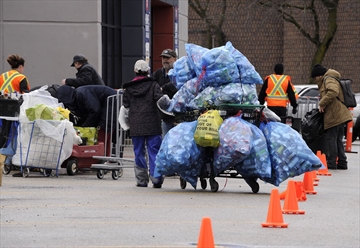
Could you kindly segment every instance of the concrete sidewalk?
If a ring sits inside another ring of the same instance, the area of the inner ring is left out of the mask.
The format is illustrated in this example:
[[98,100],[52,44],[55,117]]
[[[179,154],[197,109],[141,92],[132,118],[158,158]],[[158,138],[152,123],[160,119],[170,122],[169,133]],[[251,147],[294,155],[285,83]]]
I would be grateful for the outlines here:
[[[299,203],[299,209],[304,210],[304,215],[283,215],[284,221],[289,224],[288,228],[262,228],[261,223],[266,222],[271,191],[275,186],[259,181],[260,187],[259,193],[254,194],[244,180],[231,178],[216,178],[219,184],[219,191],[215,193],[210,191],[209,186],[204,190],[200,189],[200,183],[196,191],[188,183],[186,189],[181,189],[177,176],[166,178],[162,189],[144,188],[136,188],[133,169],[124,169],[124,176],[114,181],[109,173],[102,180],[98,179],[95,172],[82,172],[74,176],[67,176],[66,171],[61,169],[58,178],[45,177],[35,172],[31,172],[29,178],[19,178],[8,175],[3,175],[3,185],[0,189],[1,197],[0,247],[8,248],[55,247],[195,247],[198,240],[202,218],[210,216],[216,247],[360,247],[359,231],[360,227],[359,204],[360,200],[359,173],[359,162],[360,142],[356,141],[351,149],[359,153],[347,153],[350,168],[345,171],[330,171],[333,176],[319,176],[319,185],[314,187],[317,194],[307,196],[307,200]],[[286,180],[278,188],[279,192],[285,191],[287,184]],[[292,180],[304,180],[302,175]]]

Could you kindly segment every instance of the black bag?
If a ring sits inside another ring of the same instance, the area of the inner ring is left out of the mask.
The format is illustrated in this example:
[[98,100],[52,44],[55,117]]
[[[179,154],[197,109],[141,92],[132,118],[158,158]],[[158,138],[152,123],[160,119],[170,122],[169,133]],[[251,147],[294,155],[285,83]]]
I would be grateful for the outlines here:
[[[351,79],[342,79],[338,80],[337,78],[330,76],[328,76],[324,78],[324,80],[328,77],[330,77],[336,79],[339,83],[342,89],[344,98],[344,102],[341,102],[348,108],[353,108],[357,106],[355,95],[353,92],[351,87],[352,81]],[[338,99],[340,100],[339,97]]]
[[323,114],[324,113],[320,113],[318,109],[312,109],[311,111],[307,112],[301,122],[301,130],[302,136],[304,140],[308,145],[315,141],[318,138],[324,133]]

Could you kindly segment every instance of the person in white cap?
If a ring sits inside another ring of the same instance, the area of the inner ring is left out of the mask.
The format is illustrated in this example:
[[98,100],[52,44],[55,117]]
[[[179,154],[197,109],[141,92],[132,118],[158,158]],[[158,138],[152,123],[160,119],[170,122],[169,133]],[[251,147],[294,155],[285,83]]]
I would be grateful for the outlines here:
[[[155,163],[156,156],[160,148],[162,140],[161,118],[156,103],[163,94],[157,82],[151,77],[149,75],[150,68],[147,62],[143,60],[137,60],[134,66],[134,70],[136,77],[131,81],[123,84],[124,91],[123,100],[123,106],[129,110],[128,117],[129,115],[130,135],[132,138],[135,161],[134,171],[135,171],[136,186],[141,187],[147,187],[151,179],[154,188],[162,188],[163,177],[154,177]],[[149,158],[149,170],[148,168],[145,156],[145,145],[146,145]]]

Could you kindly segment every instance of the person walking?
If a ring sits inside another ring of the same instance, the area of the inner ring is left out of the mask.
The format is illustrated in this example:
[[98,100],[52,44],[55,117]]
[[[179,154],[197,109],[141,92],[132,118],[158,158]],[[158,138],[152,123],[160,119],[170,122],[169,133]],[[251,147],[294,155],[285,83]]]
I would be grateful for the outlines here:
[[[135,158],[135,164],[134,169],[136,182],[136,186],[141,187],[147,187],[151,179],[154,188],[162,188],[163,177],[154,177],[155,163],[156,156],[160,148],[162,140],[161,119],[156,103],[163,94],[158,83],[151,77],[149,77],[149,72],[150,68],[147,62],[143,60],[137,60],[134,66],[135,78],[131,81],[123,84],[124,91],[123,100],[123,106],[129,110],[128,117],[129,115],[130,135],[132,139]],[[149,158],[149,170],[148,168],[145,156],[145,145],[146,145]]]
[[25,60],[17,54],[13,54],[8,56],[7,61],[10,64],[11,68],[9,71],[5,72],[0,75],[0,91],[3,93],[10,93],[14,92],[23,93],[27,92],[30,90],[30,86],[27,77],[23,74],[25,67]]
[[[171,100],[177,91],[176,87],[171,83],[168,74],[169,70],[172,69],[177,56],[175,51],[171,49],[164,49],[160,56],[162,60],[162,65],[163,67],[156,70],[152,75],[152,76],[155,80],[160,86],[163,93],[164,94],[168,95]],[[175,123],[175,117],[170,115],[167,115],[161,112],[160,115],[161,115],[162,123],[162,136],[164,137],[171,128],[174,127]]]
[[292,113],[295,114],[297,113],[297,99],[298,97],[295,89],[291,81],[291,76],[283,74],[284,70],[283,64],[275,64],[274,70],[274,74],[265,77],[264,82],[258,97],[259,102],[263,105],[266,100],[267,104],[267,107],[280,117],[283,121],[287,114],[287,104],[289,101],[293,108]]
[[339,82],[341,76],[338,71],[332,69],[328,69],[317,63],[312,69],[311,76],[315,81],[317,83],[320,95],[319,112],[324,113],[324,127],[327,146],[326,159],[328,169],[333,169],[348,170],[347,159],[343,143],[344,131],[344,125],[352,120],[352,115],[348,108],[343,104],[344,100],[343,92]]
[[81,86],[88,85],[105,85],[105,84],[101,77],[93,66],[89,64],[87,59],[86,59],[84,55],[80,54],[78,54],[73,57],[73,62],[70,67],[74,67],[77,69],[76,78],[71,78],[63,79],[61,84],[71,86],[76,88]]

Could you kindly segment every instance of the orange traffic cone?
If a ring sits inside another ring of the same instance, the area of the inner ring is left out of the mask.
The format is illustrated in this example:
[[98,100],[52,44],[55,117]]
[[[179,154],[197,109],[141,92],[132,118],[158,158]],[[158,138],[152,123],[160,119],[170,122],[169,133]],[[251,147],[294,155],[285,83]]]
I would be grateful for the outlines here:
[[270,199],[268,210],[268,212],[267,219],[265,223],[262,223],[262,227],[276,227],[287,228],[289,224],[285,223],[284,224],[281,208],[280,199],[278,189],[274,188],[276,189],[272,189]]
[[326,158],[325,154],[321,154],[321,152],[319,151],[317,151],[317,155],[321,162],[325,167],[324,169],[319,169],[317,174],[319,175],[328,176],[332,176],[332,175],[328,170],[326,159]]
[[212,230],[211,219],[208,217],[204,217],[202,220],[202,222],[199,236],[197,246],[197,248],[215,248],[214,239]]
[[305,214],[305,211],[303,210],[299,210],[298,206],[297,193],[296,195],[295,183],[293,180],[289,180],[288,183],[286,195],[282,212],[286,214]]
[[304,175],[303,184],[304,182],[305,193],[308,194],[316,194],[318,193],[314,190],[313,181],[313,177],[311,173],[312,172],[305,172]]
[[298,201],[306,201],[307,199],[307,198],[305,190],[303,181],[295,181],[296,190],[297,196]]
[[[306,194],[304,188],[304,183],[301,181],[294,181],[295,185],[297,200],[300,201],[306,201],[307,199]],[[287,190],[286,188],[279,196],[280,196],[280,200],[284,200],[286,196]]]
[[315,171],[311,171],[311,172],[313,179],[313,186],[318,186],[318,181],[316,180],[317,174],[316,176],[316,171],[314,170]]
[[314,181],[319,182],[320,180],[317,176],[317,171],[313,170],[315,171],[313,171]]

